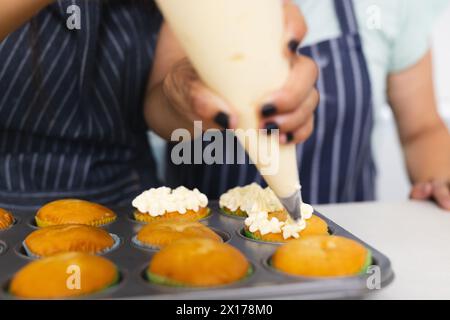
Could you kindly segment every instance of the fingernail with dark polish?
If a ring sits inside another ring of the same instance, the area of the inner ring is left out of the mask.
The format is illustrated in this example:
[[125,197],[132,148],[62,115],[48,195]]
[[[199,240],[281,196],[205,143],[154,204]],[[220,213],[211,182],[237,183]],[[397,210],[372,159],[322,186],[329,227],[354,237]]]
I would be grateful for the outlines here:
[[261,114],[262,112],[263,117],[269,117],[275,115],[277,113],[277,109],[275,105],[273,104],[267,104],[263,106],[262,109]]
[[296,40],[292,40],[288,43],[288,47],[291,52],[296,53],[298,48],[300,44],[300,42]]
[[292,132],[288,132],[286,135],[287,141],[289,143],[293,141],[294,140],[294,136]]
[[272,134],[272,130],[278,130],[279,128],[277,124],[273,122],[272,122],[265,124],[265,130],[267,130],[267,134],[269,135]]
[[222,112],[219,112],[214,119],[214,122],[224,129],[228,129],[229,127],[230,118],[229,117],[226,113]]

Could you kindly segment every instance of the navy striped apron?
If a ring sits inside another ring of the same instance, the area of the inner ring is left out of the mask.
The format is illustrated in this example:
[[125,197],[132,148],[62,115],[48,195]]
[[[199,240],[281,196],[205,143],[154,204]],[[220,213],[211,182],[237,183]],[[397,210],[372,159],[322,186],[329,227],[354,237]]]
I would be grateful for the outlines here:
[[[110,0],[106,1],[60,0],[43,10],[32,20],[0,43],[0,207],[15,209],[35,208],[54,199],[72,197],[86,199],[109,205],[129,204],[132,198],[144,188],[159,185],[155,172],[155,164],[147,138],[147,128],[143,118],[143,99],[152,64],[156,39],[162,19],[153,1]],[[81,30],[70,30],[66,27],[67,9],[73,3],[81,8]]]
[[[338,38],[321,42],[308,47],[300,48],[299,52],[314,59],[320,68],[320,74],[317,85],[321,99],[315,115],[315,130],[312,136],[303,144],[297,146],[298,160],[304,200],[311,204],[362,201],[374,200],[375,196],[375,168],[371,147],[371,136],[373,124],[371,83],[359,33],[352,0],[333,0],[342,33]],[[193,165],[175,165],[169,162],[167,173],[168,184],[172,186],[181,185],[198,188],[212,199],[216,199],[229,188],[255,182],[266,185],[253,165],[246,159],[247,165],[236,165],[237,157],[228,159],[229,151],[234,146],[224,145],[225,161],[236,164]]]

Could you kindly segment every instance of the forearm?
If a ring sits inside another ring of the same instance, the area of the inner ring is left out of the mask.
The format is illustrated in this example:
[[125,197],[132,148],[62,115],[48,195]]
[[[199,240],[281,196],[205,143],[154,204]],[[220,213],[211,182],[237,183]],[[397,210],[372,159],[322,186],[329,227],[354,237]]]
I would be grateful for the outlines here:
[[42,9],[53,2],[53,0],[0,0],[0,41],[1,41],[27,21],[31,19],[35,15]]
[[[165,23],[161,28],[155,53],[153,68],[149,80],[144,109],[147,124],[153,131],[166,140],[170,140],[172,134],[174,130],[182,128],[189,130],[192,135],[193,131],[193,121],[187,120],[186,112],[181,111],[176,107],[184,103],[179,97],[178,101],[173,101],[168,98],[171,96],[167,84],[167,79],[176,64],[184,59],[185,54],[175,37]],[[179,80],[184,83],[184,79]]]
[[192,134],[194,129],[193,122],[188,121],[185,117],[181,117],[169,103],[163,91],[161,83],[153,87],[147,95],[145,105],[145,116],[146,122],[150,129],[161,137],[169,141],[174,130],[182,128],[187,129]]
[[418,135],[408,140],[403,143],[408,171],[411,179],[413,183],[431,181],[435,179],[446,179],[450,181],[450,135],[444,123],[439,120],[436,125],[425,130]]
[[443,121],[439,116],[434,91],[432,71],[432,55],[430,50],[416,65],[399,73],[390,75],[388,85],[389,99],[395,115],[410,177],[413,183],[430,181],[434,179],[450,179],[450,135]]

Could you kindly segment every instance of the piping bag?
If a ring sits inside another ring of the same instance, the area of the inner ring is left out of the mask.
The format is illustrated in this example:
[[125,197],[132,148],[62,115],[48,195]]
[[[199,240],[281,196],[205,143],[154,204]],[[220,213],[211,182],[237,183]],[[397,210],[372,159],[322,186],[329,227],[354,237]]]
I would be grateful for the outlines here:
[[259,134],[259,116],[264,97],[284,86],[290,71],[289,63],[283,52],[286,45],[284,37],[284,21],[283,4],[280,0],[156,0],[161,12],[202,80],[209,88],[222,97],[236,110],[238,117],[237,129],[234,133],[265,180],[280,200],[293,219],[301,219],[301,205],[302,201],[295,145],[280,145],[277,135]]
[[301,206],[302,202],[303,203],[301,191],[301,187],[298,191],[291,196],[286,198],[282,198],[278,197],[283,206],[288,212],[293,220],[297,221],[302,219]]

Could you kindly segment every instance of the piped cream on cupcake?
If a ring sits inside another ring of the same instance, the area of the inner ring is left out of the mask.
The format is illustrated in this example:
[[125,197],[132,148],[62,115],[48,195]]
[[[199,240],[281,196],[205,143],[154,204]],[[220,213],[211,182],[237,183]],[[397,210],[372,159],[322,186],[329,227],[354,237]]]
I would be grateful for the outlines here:
[[302,214],[302,219],[298,221],[292,220],[286,211],[271,213],[260,210],[253,210],[249,213],[249,217],[245,221],[245,225],[244,229],[245,235],[249,238],[260,241],[273,242],[285,242],[297,239],[301,236],[314,235],[328,235],[328,226],[326,222],[313,214],[314,210],[313,207],[307,204],[303,203],[301,208]]
[[161,220],[176,220],[195,221],[200,220],[208,216],[210,212],[208,205],[208,198],[197,189],[190,190],[184,187],[180,187],[173,189],[166,187],[155,188],[145,191],[134,199],[132,204],[135,209],[134,216],[137,221],[148,223]]
[[243,187],[237,187],[229,190],[220,197],[219,203],[221,210],[225,213],[233,216],[248,217],[249,213],[256,210],[263,211],[270,213],[273,213],[285,210],[274,193],[269,187],[263,189],[260,185],[253,183]]

